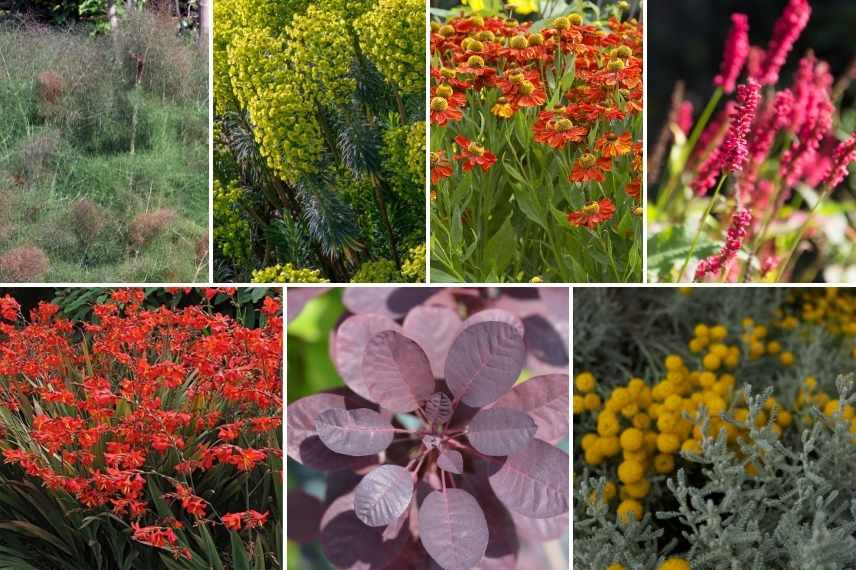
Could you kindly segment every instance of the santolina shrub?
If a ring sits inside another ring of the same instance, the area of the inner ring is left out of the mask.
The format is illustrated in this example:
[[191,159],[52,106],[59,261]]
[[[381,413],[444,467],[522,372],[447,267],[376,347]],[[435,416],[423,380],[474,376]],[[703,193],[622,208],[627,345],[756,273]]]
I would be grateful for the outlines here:
[[575,567],[623,569],[820,568],[843,570],[856,565],[856,496],[851,480],[856,464],[856,382],[851,372],[856,366],[856,296],[850,290],[658,290],[644,291],[579,291],[575,297],[575,338],[584,339],[575,349],[574,419],[575,519]]
[[[554,446],[568,436],[568,381],[566,353],[554,324],[567,314],[567,289],[557,289],[540,298],[534,290],[504,294],[481,290],[347,289],[343,299],[349,311],[332,334],[333,362],[347,387],[306,396],[288,405],[288,457],[309,468],[330,473],[324,501],[300,491],[289,492],[289,537],[304,543],[319,539],[324,557],[336,568],[414,568],[432,565],[449,570],[492,566],[528,568],[537,557],[523,552],[563,536],[568,524],[568,454]],[[290,315],[296,316],[311,295],[326,292],[289,291]],[[537,315],[548,325],[531,325]],[[520,376],[525,367],[535,376]]]
[[[280,567],[280,550],[281,428],[282,302],[275,296],[263,297],[261,326],[251,329],[225,314],[212,312],[211,304],[144,308],[145,292],[138,290],[117,290],[91,309],[91,318],[78,324],[59,316],[60,306],[42,303],[25,319],[14,297],[0,297],[0,478],[0,545],[0,560],[16,568],[205,568],[240,567],[240,561],[252,558],[257,566]],[[237,295],[237,290],[205,290],[206,300]],[[27,511],[27,505],[42,505],[37,514]]]

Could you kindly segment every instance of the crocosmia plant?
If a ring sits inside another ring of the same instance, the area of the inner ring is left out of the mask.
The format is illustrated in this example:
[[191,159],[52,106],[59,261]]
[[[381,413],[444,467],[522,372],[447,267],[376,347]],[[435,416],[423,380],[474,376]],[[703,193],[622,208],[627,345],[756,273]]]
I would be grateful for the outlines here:
[[[820,279],[831,283],[854,280],[852,237],[847,230],[852,203],[844,194],[849,165],[856,160],[856,122],[841,102],[853,77],[852,68],[836,79],[832,67],[809,52],[802,54],[792,76],[783,69],[797,40],[811,21],[813,7],[808,0],[788,0],[765,47],[752,45],[749,18],[743,13],[733,13],[719,72],[713,79],[713,93],[706,107],[694,118],[692,102],[684,99],[683,85],[676,86],[671,115],[654,151],[649,154],[649,180],[660,185],[650,196],[657,197],[649,214],[648,266],[651,280],[678,282],[805,282]],[[661,164],[668,153],[668,159],[661,173]],[[813,10],[823,12],[823,2]]]
[[444,16],[431,24],[431,125],[432,281],[494,282],[499,281],[614,282],[641,281],[642,59],[642,26],[625,2],[575,2],[534,23],[482,13],[432,12]]
[[59,312],[81,307],[41,303],[25,320],[17,300],[9,295],[0,300],[0,567],[17,569],[180,570],[278,568],[282,566],[281,510],[282,488],[281,404],[282,334],[281,299],[260,289],[255,297],[260,326],[243,325],[226,312],[213,312],[212,303],[239,296],[240,291],[206,289],[203,304],[144,306],[145,291],[137,289],[102,293],[103,302],[94,305],[87,321],[70,321]]
[[[433,564],[446,570],[459,570],[496,565],[516,569],[522,541],[537,543],[558,539],[567,528],[569,505],[569,456],[555,444],[568,437],[569,381],[566,373],[540,374],[518,383],[527,361],[524,323],[511,312],[496,308],[476,312],[463,319],[447,297],[408,310],[402,324],[379,312],[348,316],[334,333],[334,361],[348,388],[307,396],[288,406],[288,456],[307,466],[331,472],[353,471],[344,481],[331,474],[327,498],[317,523],[323,555],[337,568],[421,568]],[[289,509],[289,524],[300,525],[313,517],[304,510],[305,498]]]

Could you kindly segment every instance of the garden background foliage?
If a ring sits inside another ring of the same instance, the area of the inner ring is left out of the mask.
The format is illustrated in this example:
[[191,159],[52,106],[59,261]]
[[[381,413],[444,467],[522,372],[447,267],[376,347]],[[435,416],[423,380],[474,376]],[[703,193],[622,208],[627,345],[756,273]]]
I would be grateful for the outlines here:
[[424,4],[417,0],[329,0],[281,2],[266,0],[219,0],[215,5],[215,143],[214,236],[217,280],[272,282],[424,281],[424,177],[425,167],[424,80]]
[[843,570],[856,565],[856,496],[852,482],[856,459],[856,389],[852,372],[856,363],[856,297],[850,290],[820,289],[590,289],[574,291],[575,384],[574,409],[575,568],[609,568],[776,569],[818,568]]

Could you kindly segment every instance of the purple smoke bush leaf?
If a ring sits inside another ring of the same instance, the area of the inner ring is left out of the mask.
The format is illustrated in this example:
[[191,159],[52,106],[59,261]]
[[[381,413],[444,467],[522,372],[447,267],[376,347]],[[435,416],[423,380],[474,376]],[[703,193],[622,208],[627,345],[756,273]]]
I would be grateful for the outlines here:
[[498,470],[490,476],[490,484],[496,494],[511,511],[533,518],[544,518],[557,516],[569,510],[569,482],[568,467],[569,457],[565,452],[538,439],[533,439],[529,445],[510,455]]
[[404,468],[396,465],[380,465],[363,478],[356,488],[354,498],[355,512],[358,518],[369,526],[384,526],[398,519],[405,511],[409,505],[413,495],[414,484],[412,474]]
[[555,443],[568,436],[570,407],[569,400],[570,393],[568,376],[559,374],[548,374],[534,377],[517,385],[509,392],[495,403],[493,407],[498,407],[516,409],[527,413],[536,422],[538,438],[551,443]]
[[478,407],[492,403],[507,392],[512,387],[522,370],[525,358],[525,350],[522,338],[511,325],[498,322],[483,322],[468,327],[454,340],[446,361],[445,380],[455,397],[469,406]]
[[334,452],[346,455],[359,456],[371,455],[384,450],[392,443],[394,435],[394,429],[383,415],[370,409],[362,409],[350,410],[332,409],[325,411],[318,415],[315,423],[316,431],[324,444]]
[[438,457],[437,462],[438,467],[449,473],[459,474],[463,473],[463,457],[460,452],[453,450],[443,450]]
[[452,402],[446,394],[441,392],[433,393],[424,404],[424,413],[429,423],[445,423],[451,419],[453,411]]
[[471,445],[481,453],[494,456],[506,456],[526,446],[533,438],[537,429],[535,421],[525,412],[502,408],[487,408],[477,413],[469,423],[467,430],[467,436]]
[[554,539],[568,529],[568,455],[551,445],[569,434],[569,380],[566,373],[546,374],[517,384],[525,364],[541,358],[560,366],[568,351],[557,342],[559,326],[547,326],[548,343],[532,343],[538,354],[530,351],[526,318],[536,314],[547,322],[551,312],[561,312],[562,296],[558,291],[541,298],[536,290],[450,289],[435,291],[377,288],[345,291],[345,304],[353,314],[344,316],[331,336],[331,357],[348,388],[301,399],[288,407],[288,454],[310,467],[336,471],[329,474],[326,509],[320,523],[320,542],[325,556],[337,569],[426,568],[495,570],[521,568],[531,544]]
[[435,383],[428,357],[416,342],[395,331],[385,331],[373,336],[366,347],[362,365],[364,384],[372,399],[388,410],[398,413],[413,411],[434,392]]
[[467,570],[474,567],[482,558],[486,550],[489,539],[489,532],[484,513],[478,503],[472,495],[460,489],[447,489],[443,491],[435,491],[426,497],[419,510],[420,539],[427,552],[445,570]]

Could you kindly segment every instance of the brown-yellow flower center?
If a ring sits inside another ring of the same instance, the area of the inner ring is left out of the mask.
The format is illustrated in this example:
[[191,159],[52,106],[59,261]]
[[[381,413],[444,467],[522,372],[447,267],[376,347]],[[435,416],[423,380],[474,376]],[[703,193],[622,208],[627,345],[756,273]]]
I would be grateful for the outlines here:
[[613,72],[620,71],[625,69],[625,64],[623,60],[619,59],[614,59],[609,62],[607,66],[608,70]]
[[477,27],[481,27],[484,26],[484,18],[481,16],[472,16],[469,21],[474,25]]
[[573,13],[568,16],[568,20],[571,25],[578,25],[582,24],[583,20],[583,18],[581,14],[577,13]]
[[632,54],[632,50],[629,46],[623,45],[616,48],[616,55],[621,58],[625,59],[629,58]]
[[454,27],[450,25],[446,24],[446,25],[441,26],[438,32],[441,36],[445,37],[449,37],[454,35],[455,31]]
[[465,49],[471,52],[481,52],[484,48],[483,43],[475,39],[471,39]]
[[431,23],[431,33],[436,33],[440,31],[441,25],[440,23],[432,20]]
[[443,85],[438,86],[436,90],[436,94],[441,97],[448,99],[453,95],[453,91],[452,87],[446,84],[441,84]]
[[472,68],[480,68],[484,67],[484,60],[481,56],[473,55],[467,59],[467,65]]
[[438,96],[431,99],[431,111],[443,111],[447,110],[448,106],[448,102],[446,98]]
[[543,45],[544,41],[544,38],[542,34],[536,32],[532,34],[528,37],[527,43],[529,47]]
[[449,68],[444,68],[441,68],[440,75],[446,78],[453,78],[455,77],[457,73],[455,69]]
[[587,215],[595,215],[599,213],[599,206],[598,202],[591,202],[582,208],[583,213]]
[[488,30],[483,30],[476,35],[477,39],[483,42],[488,41],[495,41],[495,34]]
[[590,168],[595,165],[596,161],[596,156],[590,153],[585,153],[578,159],[579,165],[585,168]]
[[528,43],[526,37],[522,35],[517,35],[512,37],[509,44],[511,48],[516,49],[522,49],[528,46]]
[[611,132],[606,135],[606,139],[611,142],[615,142],[619,138],[617,134],[613,132]]
[[467,150],[468,152],[475,155],[482,156],[485,151],[484,147],[474,142],[472,142],[468,145]]
[[553,129],[559,132],[564,132],[568,131],[573,128],[573,124],[571,120],[566,118],[561,118],[554,121]]
[[524,73],[518,70],[513,71],[509,72],[508,77],[511,82],[515,84],[521,83],[525,78]]
[[564,30],[570,28],[570,20],[566,17],[562,16],[557,18],[553,21],[553,25],[555,29]]
[[521,94],[525,95],[529,95],[533,93],[535,89],[535,85],[531,81],[525,80],[520,83],[519,90]]

